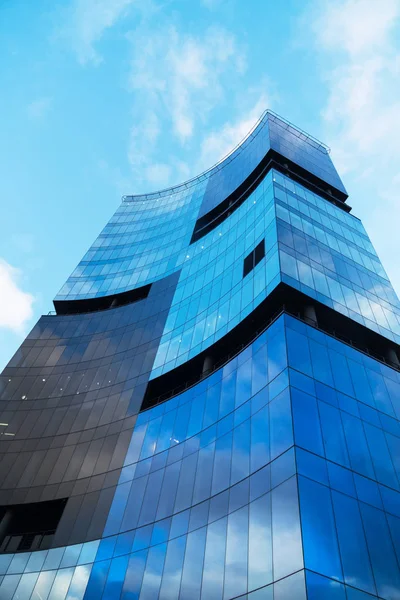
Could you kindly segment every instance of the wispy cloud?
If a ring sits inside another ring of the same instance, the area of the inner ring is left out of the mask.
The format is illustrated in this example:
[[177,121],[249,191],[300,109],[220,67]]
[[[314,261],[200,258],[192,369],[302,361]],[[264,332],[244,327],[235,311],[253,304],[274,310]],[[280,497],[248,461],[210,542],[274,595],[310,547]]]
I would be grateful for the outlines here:
[[[165,186],[194,174],[194,169],[209,167],[223,153],[228,152],[246,133],[265,107],[265,97],[252,113],[251,101],[256,105],[252,91],[244,90],[241,84],[247,69],[246,52],[241,42],[226,28],[212,23],[195,33],[180,25],[179,16],[172,13],[167,15],[162,4],[152,0],[71,0],[60,36],[67,38],[81,65],[98,65],[102,59],[100,42],[108,30],[124,21],[125,33],[119,28],[119,36],[125,36],[131,58],[127,87],[132,99],[132,124],[129,136],[127,155],[136,188],[140,188],[142,184],[153,188]],[[228,123],[216,131],[214,115],[222,112],[224,104],[229,101],[230,114],[233,104],[238,105],[238,96],[247,98],[244,114],[238,121]]]
[[107,30],[114,26],[118,21],[127,15],[131,6],[136,3],[136,0],[72,0],[71,4],[62,13],[62,25],[58,28],[56,36],[65,39],[74,51],[79,62],[83,65],[91,64],[97,65],[102,61],[102,57],[96,48],[96,45],[101,39]]
[[332,147],[334,159],[340,172],[360,191],[366,192],[362,199],[352,198],[351,203],[363,207],[364,220],[398,290],[400,290],[400,274],[393,254],[392,241],[398,237],[398,223],[400,219],[400,203],[398,199],[400,151],[398,141],[400,137],[400,58],[399,31],[400,2],[396,0],[342,0],[338,2],[318,3],[312,5],[313,25],[318,55],[318,63],[322,65],[324,79],[328,87],[328,100],[323,112],[326,128],[326,137]]
[[0,258],[0,287],[1,291],[0,298],[0,328],[10,329],[16,333],[23,333],[26,324],[33,314],[32,306],[35,298],[30,294],[25,292],[20,288],[19,282],[21,275],[19,270],[13,267],[4,260]]
[[197,122],[203,122],[211,109],[216,105],[223,94],[223,87],[221,79],[223,75],[237,71],[242,72],[245,68],[244,56],[232,34],[220,27],[210,27],[200,36],[193,36],[181,32],[172,26],[149,35],[146,31],[142,37],[136,32],[131,37],[133,55],[130,80],[131,89],[146,95],[146,105],[150,101],[154,107],[165,109],[167,117],[171,120],[173,132],[182,143],[193,134]]
[[47,96],[43,96],[31,102],[27,107],[27,112],[30,118],[39,120],[45,117],[46,114],[48,113],[52,106],[53,99]]
[[349,0],[340,2],[325,4],[325,9],[319,12],[314,25],[318,46],[329,53],[332,64],[331,70],[326,75],[330,90],[328,103],[323,115],[335,135],[335,143],[344,159],[341,168],[347,170],[358,166],[360,161],[368,154],[382,154],[378,144],[383,141],[390,145],[389,152],[396,152],[397,143],[395,134],[400,131],[400,101],[398,96],[400,69],[400,48],[395,37],[396,21],[400,14],[400,2],[396,0],[381,0],[379,4],[372,0]]
[[244,111],[244,116],[236,121],[223,124],[221,127],[206,134],[201,144],[199,164],[199,170],[205,169],[220,160],[235,148],[247,135],[260,117],[263,112],[268,106],[269,99],[266,92],[260,91],[258,99],[251,107]]
[[[136,31],[129,36],[132,47],[132,57],[130,79],[130,89],[134,96],[134,104],[133,113],[135,122],[131,129],[129,152],[129,159],[133,169],[139,178],[144,176],[153,183],[168,183],[172,172],[182,167],[182,163],[177,164],[171,169],[170,161],[163,163],[157,160],[160,141],[165,145],[166,136],[172,137],[183,149],[206,124],[211,113],[225,98],[224,82],[229,78],[241,77],[246,68],[245,54],[233,35],[224,28],[213,26],[208,27],[203,34],[195,36],[179,31],[177,27],[170,25],[149,35],[148,31]],[[155,167],[151,166],[152,161],[157,163]]]
[[154,184],[158,184],[163,185],[167,181],[169,181],[171,173],[171,168],[168,164],[162,163],[155,163],[150,165],[146,168],[145,175],[146,179],[154,183]]
[[318,36],[319,43],[326,48],[335,51],[344,52],[353,57],[357,57],[364,53],[373,54],[378,51],[380,53],[391,46],[391,41],[388,35],[394,24],[395,19],[399,16],[400,6],[398,0],[382,0],[379,5],[373,0],[342,0],[334,3],[321,3],[319,12],[315,12],[317,18],[315,24],[315,30]]

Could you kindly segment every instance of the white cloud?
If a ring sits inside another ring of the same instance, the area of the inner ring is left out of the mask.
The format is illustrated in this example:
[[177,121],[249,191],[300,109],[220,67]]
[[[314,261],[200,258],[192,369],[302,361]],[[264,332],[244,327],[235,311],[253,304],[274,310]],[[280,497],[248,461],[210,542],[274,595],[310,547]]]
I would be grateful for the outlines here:
[[388,33],[399,13],[399,0],[380,0],[379,4],[374,0],[348,0],[337,2],[325,3],[321,12],[317,18],[316,27],[319,43],[326,48],[335,51],[344,51],[355,57],[365,52],[371,54],[377,52],[381,53],[388,43]]
[[[103,60],[98,52],[98,44],[108,30],[127,17],[126,23],[132,28],[132,17],[136,27],[124,35],[130,44],[131,64],[128,87],[132,95],[133,123],[129,134],[128,157],[135,188],[139,191],[143,184],[159,188],[185,179],[194,173],[193,169],[198,165],[210,166],[222,152],[230,150],[248,131],[264,107],[239,122],[225,125],[222,131],[211,133],[202,143],[197,139],[213,119],[215,113],[222,109],[228,98],[237,105],[236,91],[240,91],[239,96],[254,97],[241,87],[241,81],[247,67],[245,52],[233,34],[222,26],[210,25],[195,35],[178,27],[176,19],[171,17],[160,26],[160,20],[151,18],[163,8],[151,0],[145,3],[139,0],[72,0],[65,13],[65,22],[59,33],[74,50],[80,63],[96,65]],[[201,159],[186,162],[189,150],[193,153],[195,145],[200,146]]]
[[19,270],[11,266],[4,260],[0,258],[0,287],[1,291],[0,298],[0,327],[6,328],[18,333],[23,333],[27,321],[32,317],[33,313],[32,307],[34,300],[32,295],[23,291],[19,286],[20,273]]
[[400,156],[400,100],[399,96],[400,82],[400,4],[399,0],[342,0],[334,3],[314,4],[311,15],[316,16],[313,23],[319,64],[322,64],[323,76],[328,86],[329,97],[323,113],[326,127],[326,138],[332,148],[332,157],[340,173],[348,183],[349,192],[356,191],[350,198],[350,204],[355,206],[374,242],[396,288],[400,292],[400,273],[397,262],[398,251],[394,253],[394,244],[398,237],[398,225],[400,218],[399,186],[398,179]]
[[171,174],[171,167],[164,163],[155,163],[146,167],[145,176],[147,180],[157,185],[157,184],[162,186],[168,184]]
[[367,155],[381,154],[380,142],[385,141],[386,151],[397,153],[396,132],[400,132],[400,103],[398,96],[400,69],[400,50],[394,35],[396,19],[400,14],[400,3],[396,0],[381,0],[379,4],[372,0],[348,0],[332,4],[325,5],[325,10],[319,13],[315,23],[318,47],[325,50],[333,65],[326,75],[330,93],[324,116],[334,137],[335,146],[344,158],[340,168],[347,170],[357,168]]
[[102,37],[107,29],[110,29],[118,21],[128,14],[129,9],[136,0],[73,0],[71,4],[63,14],[63,24],[57,35],[62,38],[66,39],[73,49],[79,62],[83,65],[90,63],[97,65],[102,61],[102,57],[98,52],[95,47]]
[[235,72],[241,73],[245,68],[244,58],[233,35],[221,27],[209,27],[202,36],[194,36],[180,32],[173,26],[149,34],[147,30],[141,35],[137,32],[130,36],[133,55],[130,82],[131,89],[145,96],[146,107],[152,106],[154,110],[163,111],[171,123],[174,134],[182,143],[192,136],[197,122],[204,122],[208,114],[216,105],[224,94],[221,78],[225,74]]
[[[202,35],[195,36],[180,31],[174,26],[166,26],[150,33],[145,27],[128,34],[132,49],[132,56],[129,86],[134,98],[134,122],[130,134],[128,157],[136,179],[149,182],[155,186],[170,184],[172,176],[185,178],[191,171],[185,163],[177,158],[176,152],[170,158],[169,149],[172,143],[177,143],[176,149],[185,148],[207,122],[211,113],[225,98],[224,82],[227,77],[241,77],[246,67],[244,54],[232,34],[223,28],[211,26],[206,29]],[[167,156],[160,161],[159,156]]]
[[46,96],[37,99],[31,102],[27,107],[27,111],[30,118],[35,119],[41,119],[48,113],[51,108],[52,104],[52,98]]
[[225,123],[222,127],[207,134],[204,138],[201,144],[201,148],[199,166],[200,170],[208,168],[223,158],[235,148],[247,135],[268,106],[268,101],[266,93],[261,93],[260,96],[253,106],[247,112],[246,116],[232,123]]

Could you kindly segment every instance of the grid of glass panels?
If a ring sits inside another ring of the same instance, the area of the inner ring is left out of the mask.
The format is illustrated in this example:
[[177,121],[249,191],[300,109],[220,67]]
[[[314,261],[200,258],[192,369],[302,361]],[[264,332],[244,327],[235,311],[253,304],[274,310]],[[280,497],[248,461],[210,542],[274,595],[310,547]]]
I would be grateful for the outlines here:
[[123,202],[58,294],[56,300],[90,299],[124,292],[147,284],[179,270],[189,251],[190,238],[197,218],[202,216],[218,205],[241,185],[272,147],[315,175],[324,178],[328,183],[344,192],[344,188],[325,148],[272,113],[266,112],[253,132],[223,162],[191,181],[167,190],[147,195],[125,197]]
[[171,194],[162,198],[154,197],[149,199],[125,201],[121,205],[65,284],[57,296],[57,300],[69,300],[94,298],[119,293],[148,284],[165,277],[179,269],[185,251],[189,244],[204,190],[205,182],[200,182],[197,186]]
[[[179,279],[152,371],[153,378],[178,366],[210,346],[232,329],[260,304],[279,282],[279,267],[272,171],[270,172],[245,202],[216,228],[190,246],[182,266]],[[243,260],[264,238],[266,255],[249,274],[243,277]]]
[[297,469],[304,558],[305,567],[311,571],[307,576],[308,599],[365,600],[377,597],[390,600],[398,600],[400,594],[400,373],[295,319],[286,316],[286,335]]
[[201,217],[217,206],[243,183],[260,162],[270,148],[270,138],[269,115],[267,113],[253,133],[243,141],[241,145],[221,164],[221,167],[210,173],[198,217]]
[[270,142],[270,147],[277,152],[334,187],[347,195],[346,190],[330,158],[326,147],[316,140],[310,139],[305,133],[300,131],[292,125],[284,122],[274,114],[270,114],[269,118]]
[[246,349],[210,377],[184,393],[139,415],[102,540],[47,551],[0,556],[0,597],[4,600],[192,599],[301,600],[313,600],[398,600],[400,587],[400,373],[294,318],[283,315]]
[[354,216],[345,212],[275,171],[274,176],[274,188],[282,280],[334,309],[397,343],[400,343],[400,306],[399,301],[369,239],[361,222]]
[[[282,316],[239,355],[202,382],[161,405],[139,414],[131,438],[121,450],[123,465],[114,482],[116,489],[101,539],[48,550],[0,555],[0,600],[167,599],[229,600],[237,597],[247,600],[400,600],[400,376],[396,371],[291,317]],[[165,279],[170,273],[179,278],[154,361],[151,378],[171,370],[212,345],[248,316],[281,280],[393,341],[400,342],[400,304],[359,220],[273,170],[230,217],[194,244],[189,245],[196,219],[216,206],[239,186],[271,148],[346,193],[324,147],[268,112],[253,133],[223,163],[186,185],[152,195],[126,199],[57,296],[57,300],[92,298],[118,293]],[[101,381],[114,383],[112,369],[97,363],[81,385],[96,393]],[[264,239],[266,256],[243,278],[243,259]],[[59,385],[58,380],[40,378],[42,400]],[[75,349],[84,356],[94,358],[102,341],[96,338],[96,343]],[[17,352],[16,362],[35,360],[43,350],[29,349],[27,356]],[[48,350],[57,362],[63,352]],[[135,311],[136,304],[119,312]]]
[[[77,315],[46,315],[40,319],[0,376],[0,517],[4,514],[4,506],[67,499],[65,506],[53,538],[45,537],[44,542],[55,546],[71,545],[99,538],[102,534],[131,437],[136,415],[140,410],[146,386],[177,280],[177,273],[152,284],[148,298],[127,305],[106,310]],[[36,529],[39,525],[39,519],[32,519]],[[18,543],[18,537],[13,537],[12,543]]]
[[[266,594],[272,593],[274,581],[277,591],[283,594],[290,583],[280,581],[301,571],[303,563],[293,444],[284,326],[282,317],[241,354],[199,385],[161,405],[139,415],[102,540],[46,552],[1,556],[4,578],[0,586],[0,598],[16,600],[23,589],[26,598],[56,599],[175,598],[247,598],[248,591],[263,588]],[[291,559],[287,560],[285,549],[286,535],[290,535]]]
[[[152,379],[180,365],[210,346],[232,329],[258,306],[281,280],[341,313],[396,342],[400,342],[400,308],[399,301],[364,229],[360,220],[272,169],[257,188],[241,206],[217,228],[193,244],[184,258],[179,280],[152,371]],[[247,276],[243,278],[243,259],[265,238],[266,257]]]

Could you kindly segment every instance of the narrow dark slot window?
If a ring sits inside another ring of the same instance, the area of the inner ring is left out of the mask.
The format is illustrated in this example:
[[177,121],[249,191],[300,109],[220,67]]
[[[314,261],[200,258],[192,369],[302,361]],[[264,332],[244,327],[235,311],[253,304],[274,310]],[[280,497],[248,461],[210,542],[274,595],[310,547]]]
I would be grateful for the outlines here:
[[254,251],[255,256],[254,265],[255,266],[264,258],[265,254],[265,243],[264,238],[256,247]]
[[243,276],[244,277],[253,269],[254,265],[254,259],[253,252],[244,259]]
[[244,259],[243,272],[243,277],[246,277],[260,261],[264,258],[265,254],[265,243],[264,238],[249,255]]

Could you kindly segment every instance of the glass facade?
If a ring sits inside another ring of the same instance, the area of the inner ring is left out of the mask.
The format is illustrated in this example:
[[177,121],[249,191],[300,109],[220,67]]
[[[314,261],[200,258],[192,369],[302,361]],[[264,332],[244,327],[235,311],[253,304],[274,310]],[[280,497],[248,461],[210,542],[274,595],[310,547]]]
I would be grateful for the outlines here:
[[[344,188],[324,146],[268,111],[245,141],[223,162],[190,183],[149,196],[127,197],[56,298],[64,303],[63,313],[42,317],[1,375],[0,420],[0,600],[362,600],[400,600],[400,373],[397,356],[400,324],[399,301],[360,221],[343,206]],[[219,207],[241,185],[240,203],[233,194],[229,211],[195,241],[192,236],[197,221]],[[56,527],[39,527],[38,504],[64,502]],[[121,306],[118,295],[149,285],[142,297]],[[300,168],[289,173],[276,159],[277,153]],[[338,331],[351,325],[352,345],[339,339]],[[98,310],[97,300],[108,295],[114,299],[108,310]],[[315,184],[322,181],[339,193],[332,198]],[[256,180],[250,178],[262,160],[267,168]],[[76,301],[86,299],[85,312],[76,309]],[[162,402],[154,390],[162,389],[169,397]],[[19,517],[21,505],[34,523]],[[253,253],[251,268],[244,267],[244,260]],[[387,347],[387,361],[376,358]],[[171,380],[181,391],[169,393]],[[243,182],[250,186],[243,199]]]
[[[325,147],[267,111],[254,130],[238,148],[225,160],[199,177],[179,186],[152,194],[137,196],[126,196],[121,205],[55,298],[60,300],[98,297],[113,293],[119,293],[152,282],[180,269],[185,262],[190,239],[196,219],[202,216],[218,205],[236,189],[251,173],[270,149],[281,151],[285,157],[292,160],[341,191],[346,192]],[[212,237],[207,243],[214,244]]]

